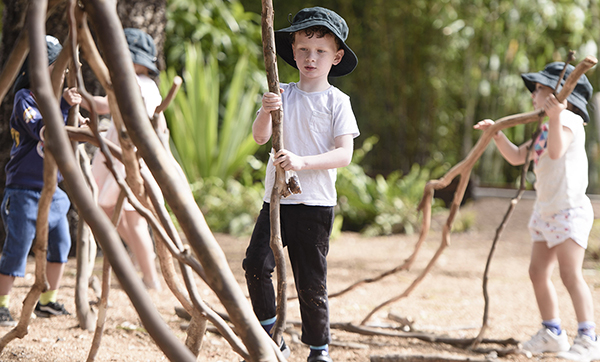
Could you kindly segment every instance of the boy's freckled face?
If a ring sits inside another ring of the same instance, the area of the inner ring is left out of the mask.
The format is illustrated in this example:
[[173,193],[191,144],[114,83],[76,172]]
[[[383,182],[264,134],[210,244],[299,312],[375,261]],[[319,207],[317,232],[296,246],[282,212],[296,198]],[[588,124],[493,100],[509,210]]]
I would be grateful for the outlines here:
[[534,108],[535,109],[537,109],[542,108],[545,101],[548,96],[553,93],[553,89],[547,86],[537,83],[535,84],[535,89],[532,93],[531,95]]
[[295,60],[301,75],[308,78],[312,78],[327,77],[332,66],[338,64],[341,60],[344,54],[343,48],[338,51],[334,35],[328,34],[321,38],[319,38],[315,35],[309,38],[304,31],[300,31],[295,34],[295,40],[292,46]]

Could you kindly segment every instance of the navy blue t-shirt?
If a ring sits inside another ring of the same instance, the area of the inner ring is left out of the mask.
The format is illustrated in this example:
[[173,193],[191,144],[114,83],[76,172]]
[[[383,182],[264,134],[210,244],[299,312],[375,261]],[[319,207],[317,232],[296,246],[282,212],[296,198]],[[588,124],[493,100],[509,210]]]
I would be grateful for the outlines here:
[[[5,168],[6,174],[6,187],[22,187],[41,190],[43,186],[43,168],[44,144],[41,139],[40,134],[44,126],[43,120],[32,92],[28,89],[21,89],[15,94],[13,110],[10,120],[11,134],[13,142],[10,154],[10,159]],[[71,106],[62,98],[60,106],[65,124]],[[62,176],[59,173],[57,182],[61,180]]]

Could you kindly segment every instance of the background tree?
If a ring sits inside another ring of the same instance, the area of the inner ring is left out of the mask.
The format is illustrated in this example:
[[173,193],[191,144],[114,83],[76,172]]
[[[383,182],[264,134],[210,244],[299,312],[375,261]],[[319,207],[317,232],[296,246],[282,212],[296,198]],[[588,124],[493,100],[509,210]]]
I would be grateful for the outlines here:
[[[288,14],[294,14],[303,7],[319,5],[333,9],[343,15],[350,27],[348,43],[358,55],[359,65],[351,75],[330,81],[350,95],[363,137],[377,134],[379,142],[365,158],[362,165],[369,175],[386,174],[399,170],[406,175],[414,164],[426,165],[431,159],[439,164],[456,164],[479,136],[471,131],[471,126],[479,119],[496,118],[532,109],[529,95],[520,78],[519,73],[540,70],[547,62],[564,59],[569,49],[576,49],[578,60],[597,53],[595,35],[600,31],[598,1],[569,1],[559,0],[542,2],[498,0],[477,0],[468,2],[456,0],[375,0],[367,2],[356,0],[340,0],[302,1],[274,0],[276,30],[288,25]],[[503,162],[496,152],[487,152],[476,172],[482,183],[500,186],[517,181],[519,171]],[[532,133],[527,127],[517,127],[506,132],[516,142],[522,141]],[[289,67],[283,64],[279,70],[283,81],[295,81]],[[600,85],[598,72],[593,70],[587,74],[597,90]],[[255,1],[241,0],[247,10],[260,11]],[[598,150],[589,148],[592,165],[598,163]],[[596,139],[594,125],[590,125],[588,138]],[[595,181],[589,191],[597,191],[599,186]]]

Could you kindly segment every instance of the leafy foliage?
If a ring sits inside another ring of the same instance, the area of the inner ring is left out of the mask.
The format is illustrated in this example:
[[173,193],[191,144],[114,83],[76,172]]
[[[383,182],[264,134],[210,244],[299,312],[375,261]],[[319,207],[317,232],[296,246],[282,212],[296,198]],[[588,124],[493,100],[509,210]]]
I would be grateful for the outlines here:
[[264,188],[262,184],[258,183],[251,185],[245,185],[232,178],[225,180],[215,177],[210,177],[201,179],[192,184],[192,190],[196,200],[202,211],[211,230],[215,232],[223,232],[238,236],[243,235],[249,235],[253,229],[254,223],[262,205],[262,198],[264,194]]
[[261,30],[260,25],[260,13],[247,12],[238,0],[169,0],[167,14],[165,53],[169,66],[174,68],[179,75],[185,65],[186,44],[191,43],[200,46],[204,53],[215,57],[219,63],[221,77],[225,84],[230,80],[239,58],[247,57],[249,61],[246,77],[257,84],[261,85],[266,83],[262,62]]
[[[176,97],[172,105],[165,112],[171,135],[180,162],[189,180],[196,180],[200,178],[218,177],[225,180],[239,173],[247,161],[247,157],[254,154],[258,148],[251,135],[251,126],[257,105],[258,86],[247,81],[248,55],[244,54],[237,62],[231,81],[224,90],[222,97],[218,63],[215,56],[203,57],[201,48],[197,45],[187,45],[186,47],[186,57],[183,75],[184,85]],[[174,68],[170,68],[161,74],[161,92],[166,93],[175,75]],[[222,109],[221,98],[226,98],[225,104]]]
[[343,217],[342,229],[360,231],[368,236],[381,235],[388,235],[394,233],[413,233],[419,224],[417,206],[421,200],[426,182],[436,175],[441,175],[445,169],[440,167],[429,170],[415,164],[408,174],[403,176],[399,171],[394,172],[385,177],[379,174],[374,178],[367,176],[362,167],[358,164],[362,159],[372,148],[377,141],[377,137],[371,137],[365,141],[361,149],[355,152],[353,163],[346,167],[338,170],[337,188],[339,197],[338,206],[338,214]]

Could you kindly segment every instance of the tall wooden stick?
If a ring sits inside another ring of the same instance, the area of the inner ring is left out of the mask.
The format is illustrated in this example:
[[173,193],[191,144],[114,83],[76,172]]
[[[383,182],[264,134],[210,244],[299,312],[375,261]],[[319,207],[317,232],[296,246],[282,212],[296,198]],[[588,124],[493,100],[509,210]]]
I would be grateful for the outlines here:
[[[270,245],[275,257],[277,273],[277,319],[272,331],[273,340],[278,343],[285,328],[287,303],[286,298],[286,266],[281,236],[280,221],[280,198],[289,193],[285,180],[285,172],[279,164],[276,168],[276,176],[270,200]],[[273,25],[274,12],[271,0],[262,0],[262,31],[263,51],[269,91],[280,96],[280,89],[277,66]],[[272,122],[272,146],[275,153],[283,148],[283,108],[271,112]]]

